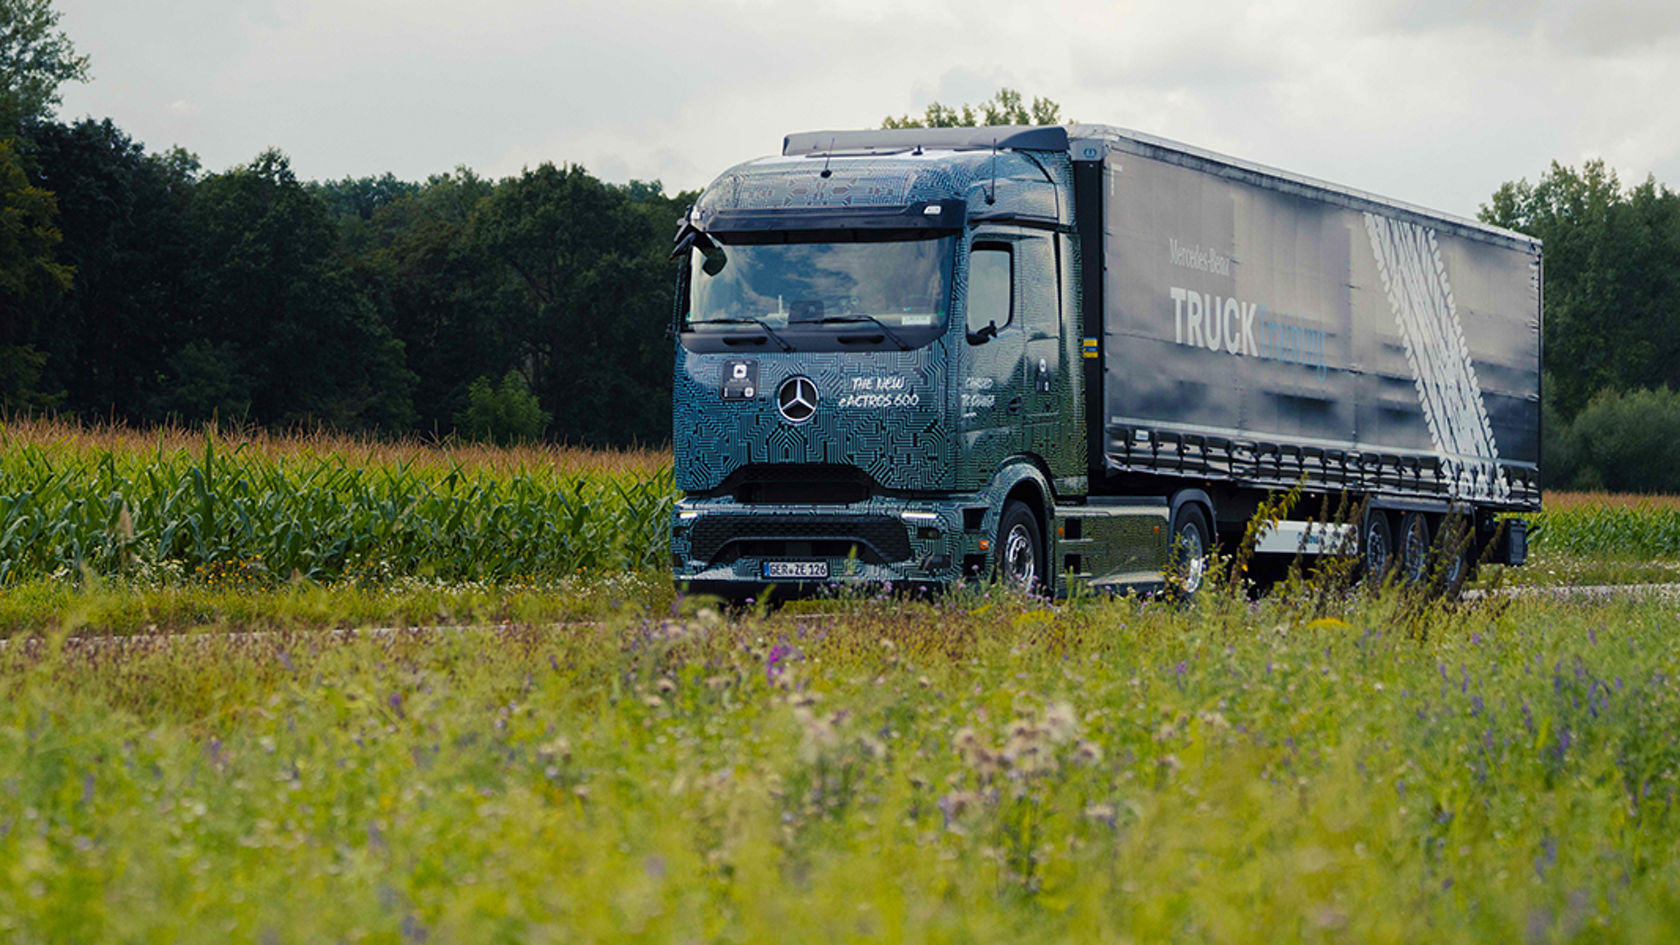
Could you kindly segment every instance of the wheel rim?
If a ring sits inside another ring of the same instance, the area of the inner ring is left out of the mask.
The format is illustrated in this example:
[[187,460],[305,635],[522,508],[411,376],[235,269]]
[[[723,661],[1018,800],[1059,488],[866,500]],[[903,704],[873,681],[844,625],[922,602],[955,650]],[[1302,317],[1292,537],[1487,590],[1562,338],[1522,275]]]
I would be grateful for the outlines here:
[[1443,581],[1449,588],[1455,585],[1460,581],[1465,569],[1465,556],[1462,552],[1453,555],[1447,565],[1443,575]]
[[1379,578],[1385,573],[1389,562],[1389,552],[1385,533],[1381,525],[1374,522],[1367,529],[1365,557],[1367,571],[1371,576]]
[[1025,524],[1017,523],[1010,529],[1005,542],[1005,571],[1013,582],[1030,587],[1036,577],[1036,555],[1031,534]]
[[1183,579],[1183,588],[1186,593],[1194,593],[1199,589],[1206,572],[1206,563],[1205,546],[1199,530],[1192,525],[1181,530],[1178,537],[1181,558],[1180,567]]
[[1456,587],[1465,573],[1468,563],[1469,550],[1467,546],[1468,540],[1462,529],[1455,529],[1449,532],[1447,540],[1443,542],[1444,551],[1449,557],[1442,574],[1443,583],[1450,588]]
[[1402,560],[1405,570],[1405,576],[1408,581],[1415,582],[1421,580],[1425,573],[1428,550],[1428,543],[1422,519],[1414,519],[1407,529]]

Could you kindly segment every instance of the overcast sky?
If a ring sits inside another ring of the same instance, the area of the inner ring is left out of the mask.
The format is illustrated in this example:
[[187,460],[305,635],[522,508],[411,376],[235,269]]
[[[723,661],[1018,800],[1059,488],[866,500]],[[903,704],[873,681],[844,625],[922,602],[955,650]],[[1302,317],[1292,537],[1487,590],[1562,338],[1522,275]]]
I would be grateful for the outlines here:
[[1661,0],[1566,2],[1403,0],[1048,2],[1041,0],[690,0],[684,3],[373,0],[58,0],[64,30],[91,60],[92,82],[64,87],[62,118],[108,117],[154,151],[179,143],[215,171],[249,160],[268,145],[284,149],[301,177],[321,179],[391,172],[413,180],[463,164],[497,177],[546,161],[579,163],[606,180],[660,179],[668,191],[699,187],[738,160],[775,152],[789,131],[877,126],[887,113],[919,112],[929,102],[979,102],[1004,85],[1060,102],[1067,118],[1133,128],[1466,216],[1504,180],[1541,175],[1550,162],[1604,157],[1627,178],[1680,182],[1680,2]]

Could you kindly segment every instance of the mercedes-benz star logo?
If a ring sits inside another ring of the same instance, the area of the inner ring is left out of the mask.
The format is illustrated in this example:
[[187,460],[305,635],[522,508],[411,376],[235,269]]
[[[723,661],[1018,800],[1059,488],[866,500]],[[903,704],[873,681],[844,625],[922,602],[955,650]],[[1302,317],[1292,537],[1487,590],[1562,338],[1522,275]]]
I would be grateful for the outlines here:
[[803,376],[794,376],[785,380],[779,388],[777,394],[778,409],[784,418],[793,423],[802,423],[808,420],[814,415],[818,401],[818,392],[816,386],[810,379]]

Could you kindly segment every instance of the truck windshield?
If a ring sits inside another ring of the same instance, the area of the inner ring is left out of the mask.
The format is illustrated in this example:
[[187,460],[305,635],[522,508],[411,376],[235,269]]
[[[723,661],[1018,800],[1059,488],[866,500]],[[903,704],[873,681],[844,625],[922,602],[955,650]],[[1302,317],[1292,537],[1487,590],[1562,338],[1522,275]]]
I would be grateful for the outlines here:
[[708,326],[755,333],[766,327],[786,337],[786,330],[856,331],[862,326],[924,343],[945,325],[956,238],[950,235],[917,235],[913,238],[869,239],[827,234],[820,239],[764,241],[770,234],[724,234],[719,237],[723,259],[713,258],[710,266],[700,252],[691,253],[691,292],[688,327]]

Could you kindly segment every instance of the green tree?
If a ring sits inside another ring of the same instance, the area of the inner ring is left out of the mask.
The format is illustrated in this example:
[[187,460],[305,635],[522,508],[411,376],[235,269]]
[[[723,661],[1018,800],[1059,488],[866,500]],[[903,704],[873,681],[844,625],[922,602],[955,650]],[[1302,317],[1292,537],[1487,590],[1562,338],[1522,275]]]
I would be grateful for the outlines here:
[[497,183],[493,194],[474,209],[474,240],[513,273],[526,301],[505,332],[515,343],[517,361],[543,405],[555,418],[553,434],[565,439],[600,445],[668,439],[670,426],[670,294],[675,268],[665,255],[685,198],[672,199],[636,186],[616,187],[597,180],[580,167],[545,165]]
[[[192,249],[186,277],[195,301],[182,337],[207,344],[236,362],[228,377],[231,384],[245,378],[246,391],[218,386],[217,397],[250,404],[251,419],[264,424],[321,423],[340,428],[410,429],[413,417],[410,396],[415,380],[404,364],[404,348],[382,322],[375,301],[359,291],[339,255],[332,219],[325,202],[296,179],[285,156],[271,149],[249,164],[206,178],[194,188],[184,223]],[[159,408],[190,418],[203,417],[212,404],[182,400],[187,378],[177,372]]]
[[243,422],[252,420],[252,396],[256,382],[245,370],[246,359],[233,343],[194,338],[169,355],[159,373],[170,380],[169,386],[154,396],[152,407],[160,419],[179,418],[190,420],[214,419]]
[[12,141],[0,140],[0,297],[13,301],[60,293],[70,287],[73,275],[71,268],[55,260],[54,250],[63,238],[56,224],[57,202],[53,193],[30,183]]
[[63,240],[55,252],[59,261],[75,270],[69,292],[40,299],[30,308],[35,334],[33,342],[48,358],[44,365],[47,388],[67,391],[64,407],[91,417],[147,420],[146,405],[159,394],[156,384],[177,338],[178,316],[188,301],[183,276],[189,248],[183,232],[183,217],[197,173],[197,160],[182,152],[153,156],[109,121],[84,120],[71,125],[42,121],[31,127],[36,184],[55,192]]
[[1663,389],[1626,392],[1607,390],[1595,396],[1557,435],[1557,445],[1546,455],[1548,486],[1555,488],[1604,489],[1621,492],[1680,494],[1680,392]]
[[475,211],[492,193],[495,185],[463,167],[450,175],[435,175],[413,192],[380,204],[368,221],[341,219],[341,248],[362,291],[375,302],[387,327],[405,346],[406,365],[418,378],[413,402],[420,428],[440,432],[450,429],[456,415],[467,407],[469,382],[478,377],[498,378],[519,363],[520,347],[509,333],[529,306],[528,295],[512,271],[470,234]]
[[0,137],[14,136],[24,122],[46,117],[60,101],[59,86],[68,81],[87,81],[88,61],[85,56],[77,55],[68,37],[57,28],[59,13],[52,9],[50,0],[0,0]]
[[0,408],[33,410],[55,407],[60,397],[47,395],[39,387],[48,356],[35,343],[45,331],[39,315],[42,304],[58,297],[70,286],[73,270],[54,259],[54,250],[63,237],[55,224],[56,204],[53,194],[30,183],[12,141],[0,140]]
[[1029,106],[1024,104],[1021,93],[1010,88],[1000,88],[993,98],[976,106],[965,104],[955,107],[946,106],[936,101],[929,104],[920,118],[909,115],[885,118],[881,127],[885,129],[931,127],[972,127],[982,125],[1052,125],[1060,123],[1060,105],[1048,99],[1035,97]]
[[469,385],[467,407],[455,415],[455,424],[461,432],[472,439],[487,440],[503,445],[519,442],[530,442],[539,439],[551,420],[551,415],[543,410],[524,377],[517,370],[509,370],[498,386],[492,387],[487,377],[480,377]]
[[378,208],[418,193],[420,185],[399,179],[387,172],[377,177],[371,176],[310,184],[310,188],[322,198],[335,216],[353,216],[368,222]]
[[1544,338],[1549,397],[1564,420],[1573,417],[1601,390],[1680,388],[1680,196],[1651,178],[1632,188],[1625,187],[1603,162],[1595,159],[1576,169],[1556,164],[1534,185],[1525,180],[1503,184],[1478,214],[1483,221],[1527,233],[1544,240]]

